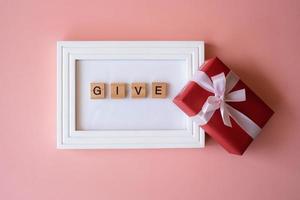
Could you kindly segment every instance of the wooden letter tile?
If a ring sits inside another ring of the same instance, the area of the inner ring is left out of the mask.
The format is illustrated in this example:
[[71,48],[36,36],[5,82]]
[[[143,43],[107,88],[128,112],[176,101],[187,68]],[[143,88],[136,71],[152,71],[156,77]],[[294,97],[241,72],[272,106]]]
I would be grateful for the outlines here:
[[145,98],[146,96],[146,83],[132,83],[131,86],[131,97],[134,98]]
[[167,96],[167,89],[168,83],[164,82],[152,82],[152,98],[166,98]]
[[105,83],[90,83],[90,98],[93,99],[101,99],[105,98]]
[[126,84],[124,83],[111,83],[111,98],[115,99],[124,98],[126,97]]

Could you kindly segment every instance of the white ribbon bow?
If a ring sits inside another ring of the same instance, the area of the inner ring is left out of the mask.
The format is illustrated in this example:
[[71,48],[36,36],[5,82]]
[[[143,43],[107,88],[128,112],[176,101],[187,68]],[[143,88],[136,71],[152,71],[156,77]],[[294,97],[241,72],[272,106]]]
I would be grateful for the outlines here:
[[245,115],[225,102],[239,102],[246,101],[246,94],[245,89],[242,89],[231,92],[233,88],[237,83],[239,81],[239,77],[231,71],[227,74],[226,79],[224,73],[219,74],[210,78],[209,78],[207,74],[202,71],[197,71],[192,81],[196,82],[199,86],[208,91],[214,94],[214,96],[209,96],[203,106],[200,112],[196,115],[192,117],[193,121],[202,126],[208,123],[208,122],[212,117],[214,113],[217,109],[220,109],[221,116],[224,124],[229,127],[232,127],[230,116],[250,137],[255,138],[261,130],[261,129],[258,125]]

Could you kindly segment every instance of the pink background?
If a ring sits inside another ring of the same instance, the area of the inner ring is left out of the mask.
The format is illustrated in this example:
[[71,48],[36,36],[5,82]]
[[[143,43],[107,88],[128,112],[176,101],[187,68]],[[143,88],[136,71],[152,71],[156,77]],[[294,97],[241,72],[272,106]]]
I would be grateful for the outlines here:
[[[300,115],[299,68],[300,22],[300,2],[296,0],[255,0],[251,1],[223,0],[198,1],[194,0],[125,0],[121,1],[109,0],[76,1],[72,0],[30,0],[26,1],[0,0],[0,53],[1,57],[0,72],[0,119],[1,123],[0,140],[0,199],[50,200],[55,199],[104,199],[115,200],[119,199],[134,200],[167,199],[177,200],[186,199],[192,200],[201,199],[300,199],[299,187],[300,183]],[[206,42],[206,59],[217,55],[227,64],[277,112],[243,157],[228,154],[217,144],[209,138],[205,149],[127,150],[56,150],[56,44],[57,40],[202,40]]]

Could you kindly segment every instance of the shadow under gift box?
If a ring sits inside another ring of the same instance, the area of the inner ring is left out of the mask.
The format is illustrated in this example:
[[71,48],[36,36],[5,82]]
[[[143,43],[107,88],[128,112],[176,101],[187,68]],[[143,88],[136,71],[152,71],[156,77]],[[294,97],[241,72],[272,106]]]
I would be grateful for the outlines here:
[[[221,116],[220,109],[217,109],[207,124],[201,126],[205,131],[209,135],[220,144],[229,152],[235,154],[242,155],[253,140],[253,138],[249,135],[230,117],[232,127],[229,127],[224,124]],[[246,85],[241,80],[240,79],[231,91],[235,91],[241,89],[245,89],[246,93],[246,101],[240,102],[225,102],[245,115],[258,125],[261,129],[263,127],[274,113],[271,108],[267,105]],[[173,102],[190,117],[197,115],[209,96],[214,96],[214,94],[204,89],[195,82],[193,81],[189,81],[179,94],[173,99]],[[226,76],[229,73],[230,69],[216,57],[212,59],[208,60],[198,69],[205,72],[210,78],[223,72]]]

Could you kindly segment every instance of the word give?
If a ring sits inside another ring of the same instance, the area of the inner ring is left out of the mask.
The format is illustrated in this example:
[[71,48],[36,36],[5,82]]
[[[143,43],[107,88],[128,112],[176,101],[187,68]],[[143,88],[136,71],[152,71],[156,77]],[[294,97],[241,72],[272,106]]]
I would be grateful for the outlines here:
[[[90,98],[93,99],[102,99],[106,98],[106,84],[102,82],[99,82],[95,83],[90,83]],[[127,95],[127,84],[125,83],[111,83],[110,86],[110,92],[111,98],[116,99],[121,99],[126,97]],[[164,82],[152,82],[152,98],[165,98],[167,97],[167,93],[168,83]],[[131,97],[134,98],[146,98],[147,96],[147,84],[142,82],[138,83],[131,83]]]

